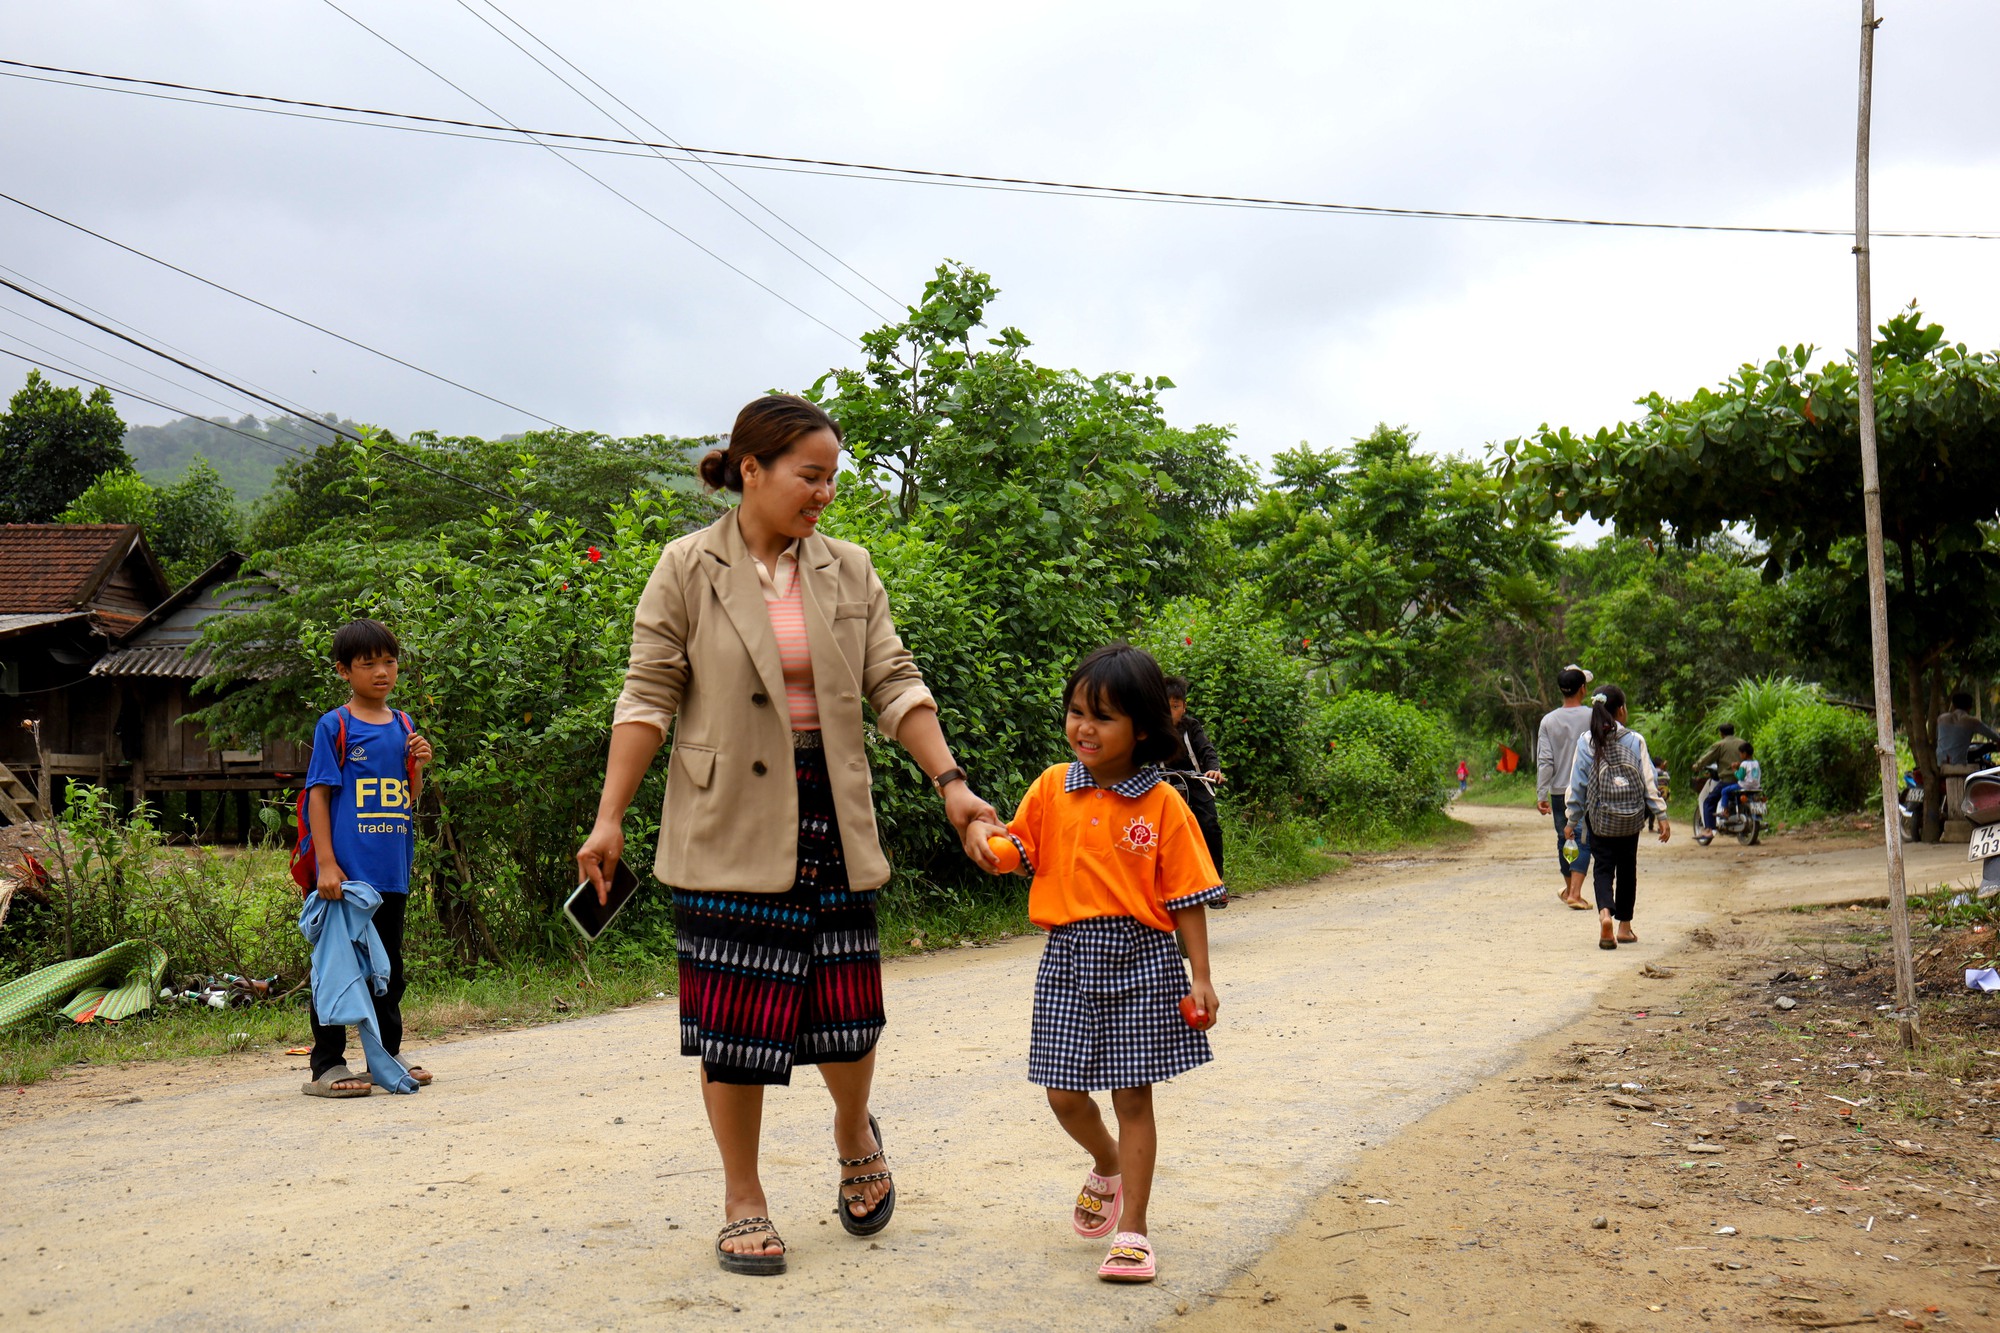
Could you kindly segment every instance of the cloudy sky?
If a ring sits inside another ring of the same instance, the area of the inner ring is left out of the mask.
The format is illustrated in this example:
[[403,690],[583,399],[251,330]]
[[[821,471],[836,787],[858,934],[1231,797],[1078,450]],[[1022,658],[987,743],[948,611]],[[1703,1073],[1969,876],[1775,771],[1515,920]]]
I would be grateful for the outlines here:
[[[503,11],[683,144],[1014,176],[1406,207],[1759,225],[1849,226],[1859,5],[1842,0],[1729,0],[1725,3],[1361,3],[653,4],[501,0]],[[905,302],[947,256],[990,272],[1004,293],[991,318],[1023,329],[1046,364],[1169,375],[1175,420],[1231,422],[1258,459],[1300,440],[1340,444],[1383,420],[1409,424],[1435,449],[1471,452],[1547,421],[1590,429],[1617,419],[1648,389],[1682,394],[1786,343],[1853,346],[1852,268],[1847,241],[1317,215],[1067,198],[743,170],[731,177],[799,231]],[[0,77],[0,190],[555,421],[619,433],[716,431],[756,391],[799,387],[857,355],[849,338],[883,321],[657,159],[577,155],[602,180],[816,317],[787,306],[542,148],[320,123]],[[0,3],[0,54],[18,61],[482,121],[496,114],[521,125],[617,135],[617,127],[480,21],[507,22],[483,0],[338,0],[343,9],[436,70],[430,74],[322,0]],[[499,435],[532,419],[368,356],[0,201],[0,264],[283,398],[392,427]],[[1994,134],[2000,7],[1980,0],[1882,0],[1876,79],[1874,224],[1882,228],[2000,230],[2000,137]],[[1915,297],[1958,341],[2000,346],[2000,241],[1881,240],[1875,255],[1878,316]],[[182,407],[217,414],[180,370],[162,383],[52,333],[62,317],[0,291],[0,345],[36,344]],[[889,299],[758,214],[881,312]],[[124,401],[129,421],[173,415]]]

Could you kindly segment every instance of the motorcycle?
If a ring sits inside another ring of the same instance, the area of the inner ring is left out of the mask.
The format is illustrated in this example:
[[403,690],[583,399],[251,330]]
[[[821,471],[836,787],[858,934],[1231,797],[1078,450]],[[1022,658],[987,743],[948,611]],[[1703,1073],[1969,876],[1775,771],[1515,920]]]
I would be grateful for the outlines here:
[[[1740,790],[1725,804],[1717,804],[1713,834],[1733,835],[1742,846],[1759,846],[1762,834],[1768,823],[1768,794],[1760,788],[1752,790]],[[1706,770],[1708,784],[1721,781],[1719,767],[1710,764]],[[1697,837],[1705,846],[1709,839]],[[1708,787],[1704,786],[1702,795],[1705,799]]]
[[1993,767],[1971,774],[1966,779],[1961,812],[1975,826],[1968,847],[1968,861],[1983,861],[1982,880],[1977,896],[1984,898],[2000,892],[2000,767]]

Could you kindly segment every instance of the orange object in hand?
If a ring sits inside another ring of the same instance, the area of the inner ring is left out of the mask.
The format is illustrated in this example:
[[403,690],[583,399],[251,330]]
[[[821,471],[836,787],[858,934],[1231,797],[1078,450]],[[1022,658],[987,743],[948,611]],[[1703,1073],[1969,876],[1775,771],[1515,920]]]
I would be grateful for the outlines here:
[[1189,1026],[1199,1031],[1204,1031],[1213,1026],[1216,1018],[1198,1007],[1192,995],[1182,997],[1179,1006],[1183,1017]]
[[1003,835],[990,835],[987,840],[988,847],[998,864],[999,873],[1012,873],[1020,868],[1022,861],[1019,849],[1011,838]]

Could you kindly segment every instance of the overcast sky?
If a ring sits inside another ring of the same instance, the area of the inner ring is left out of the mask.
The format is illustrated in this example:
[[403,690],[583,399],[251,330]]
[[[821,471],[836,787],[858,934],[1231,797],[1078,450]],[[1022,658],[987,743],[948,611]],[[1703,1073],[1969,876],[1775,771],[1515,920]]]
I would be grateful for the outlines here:
[[[1108,184],[1429,208],[1748,224],[1850,226],[1859,4],[1839,0],[1703,3],[1360,3],[656,4],[502,0],[504,10],[684,144]],[[1787,343],[1853,346],[1852,264],[1846,240],[1341,217],[1077,199],[742,170],[732,177],[819,244],[906,301],[946,256],[990,272],[1003,293],[991,319],[1023,329],[1044,364],[1169,375],[1172,419],[1232,423],[1257,459],[1302,440],[1338,445],[1384,420],[1410,425],[1432,448],[1470,453],[1547,421],[1589,429],[1618,420],[1649,389],[1681,395]],[[0,189],[559,422],[617,433],[720,431],[755,392],[805,386],[857,350],[542,150],[268,116],[0,78]],[[319,0],[255,4],[0,0],[0,55],[37,63],[483,121],[489,114]],[[225,297],[0,201],[0,263],[287,399],[395,428],[500,435],[535,423]],[[1874,224],[1883,228],[2000,230],[1999,4],[1882,0],[1876,72]],[[340,0],[341,6],[517,124],[617,134],[610,122],[480,23],[458,0]],[[584,155],[589,170],[849,337],[884,321],[757,234],[662,161]],[[1882,239],[1875,254],[1878,319],[1915,296],[1957,341],[2000,347],[2000,242]],[[204,415],[224,410],[0,312],[0,344],[30,340]],[[0,311],[63,319],[0,291]],[[173,415],[121,400],[135,423]]]

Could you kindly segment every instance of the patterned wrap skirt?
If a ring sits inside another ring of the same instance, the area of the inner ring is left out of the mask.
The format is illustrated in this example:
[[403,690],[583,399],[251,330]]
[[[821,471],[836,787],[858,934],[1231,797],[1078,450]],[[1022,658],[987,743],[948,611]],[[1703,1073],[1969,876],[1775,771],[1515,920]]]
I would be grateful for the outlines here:
[[1213,1059],[1207,1035],[1187,1025],[1178,1004],[1192,989],[1173,935],[1128,917],[1099,917],[1063,924],[1050,929],[1035,982],[1028,1079],[1038,1086],[1075,1091],[1099,1091],[1146,1086],[1175,1077]]
[[825,759],[816,733],[794,733],[799,813],[795,884],[782,894],[673,890],[678,947],[682,1055],[699,1057],[711,1082],[788,1085],[793,1065],[860,1060],[874,1048],[885,1023],[874,891],[850,891]]

